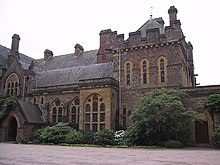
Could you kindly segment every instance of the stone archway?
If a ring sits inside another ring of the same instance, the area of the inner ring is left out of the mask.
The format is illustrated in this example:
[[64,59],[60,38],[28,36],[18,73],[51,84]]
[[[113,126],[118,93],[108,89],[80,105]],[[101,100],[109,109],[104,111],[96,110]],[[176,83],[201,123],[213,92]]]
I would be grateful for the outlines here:
[[10,141],[16,141],[17,134],[17,130],[18,126],[17,121],[14,117],[12,117],[9,122],[8,129],[8,136],[7,140]]

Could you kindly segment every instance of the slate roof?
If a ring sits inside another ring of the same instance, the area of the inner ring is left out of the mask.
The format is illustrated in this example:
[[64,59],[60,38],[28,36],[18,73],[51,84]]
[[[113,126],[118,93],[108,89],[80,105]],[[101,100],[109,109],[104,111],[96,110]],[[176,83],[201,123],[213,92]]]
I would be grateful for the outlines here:
[[74,67],[79,66],[84,66],[94,64],[98,63],[97,62],[97,57],[96,57],[98,50],[92,50],[83,52],[78,56],[77,57],[74,53],[63,55],[50,57],[45,63],[43,59],[39,59],[35,61],[35,66],[44,70],[52,70],[57,69]]
[[102,78],[113,77],[113,63],[103,63],[99,64],[95,64],[83,66],[72,67],[68,68],[64,68],[52,70],[42,71],[43,72],[38,72],[36,76],[36,86],[39,87],[43,87],[60,85],[77,84],[79,83],[79,80],[88,79]]
[[[97,64],[97,54],[98,50],[92,50],[88,51],[84,51],[78,56],[74,53],[63,55],[58,56],[54,56],[50,58],[46,61],[43,59],[34,59],[24,55],[20,53],[20,63],[24,69],[28,69],[30,65],[32,60],[34,61],[34,71],[36,74],[36,87],[43,87],[63,85],[78,84],[79,80],[113,77],[113,63],[105,63]],[[7,64],[7,56],[11,50],[7,48],[2,46],[1,45],[0,53],[6,61],[5,63]]]
[[18,101],[18,103],[20,106],[21,110],[23,113],[28,122],[28,123],[37,124],[44,124],[44,122],[41,116],[42,116],[42,112],[41,111],[40,106],[39,106],[36,104],[34,104],[26,102]]
[[[7,57],[10,52],[10,49],[4,46],[0,45],[0,65],[1,65],[6,68],[7,68]],[[22,65],[24,68],[25,69],[27,69],[27,65],[28,66],[30,65],[32,60],[34,60],[34,59],[25,55],[21,53],[19,53],[20,59],[20,61]],[[24,63],[24,67],[23,65]]]
[[[165,32],[164,28],[159,22],[158,24],[159,19],[161,19],[163,18],[150,18],[145,24],[140,27],[137,31],[141,31],[141,35],[142,37],[146,37],[146,30],[152,29],[159,28],[160,34],[164,34]],[[162,21],[164,20],[160,20]]]

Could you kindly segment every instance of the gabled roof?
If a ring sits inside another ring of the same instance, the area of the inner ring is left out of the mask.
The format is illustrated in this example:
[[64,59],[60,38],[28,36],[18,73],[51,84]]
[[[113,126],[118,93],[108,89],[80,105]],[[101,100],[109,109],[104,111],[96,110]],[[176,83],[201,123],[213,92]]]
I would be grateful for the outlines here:
[[28,123],[37,124],[44,124],[44,122],[41,116],[42,116],[42,112],[40,108],[41,107],[36,104],[34,104],[26,102],[18,101],[18,103],[20,106],[20,108],[25,117],[26,118]]
[[[0,45],[0,65],[1,65],[6,68],[7,68],[7,62],[8,54],[10,53],[10,49],[4,46]],[[30,65],[32,60],[34,60],[34,59],[25,55],[21,53],[19,53],[20,61],[20,62],[24,68],[25,69],[27,69],[27,65],[28,66]],[[23,65],[24,63],[24,67]]]
[[137,31],[141,31],[141,35],[142,37],[146,37],[146,32],[147,30],[159,28],[160,34],[164,34],[165,32],[164,28],[159,22],[158,24],[159,19],[161,21],[163,21],[162,18],[154,18],[156,19],[150,18],[147,22],[140,27]]

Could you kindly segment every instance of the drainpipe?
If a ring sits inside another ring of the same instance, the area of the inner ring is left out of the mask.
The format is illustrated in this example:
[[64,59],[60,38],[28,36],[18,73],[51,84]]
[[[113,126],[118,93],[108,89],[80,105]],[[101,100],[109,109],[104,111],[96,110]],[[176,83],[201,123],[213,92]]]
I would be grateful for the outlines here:
[[25,92],[26,80],[26,76],[24,76],[23,83],[23,88],[22,99],[22,103],[24,100]]

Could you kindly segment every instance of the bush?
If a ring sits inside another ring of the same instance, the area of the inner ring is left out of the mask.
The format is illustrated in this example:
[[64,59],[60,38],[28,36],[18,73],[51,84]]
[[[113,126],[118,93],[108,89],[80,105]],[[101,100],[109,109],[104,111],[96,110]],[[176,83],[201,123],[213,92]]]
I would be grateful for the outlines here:
[[83,136],[83,138],[82,143],[87,144],[94,144],[94,137],[95,133],[93,132],[85,132]]
[[168,148],[182,148],[182,143],[180,141],[176,140],[169,140],[165,142],[165,147]]
[[94,137],[95,143],[95,144],[104,146],[109,145],[113,145],[114,143],[114,138],[115,134],[114,136],[114,131],[109,129],[105,129],[99,132],[96,132]]
[[189,142],[191,135],[191,128],[189,126],[183,125],[179,125],[176,130],[176,140],[180,141],[183,145],[185,145]]
[[47,143],[52,143],[57,144],[69,142],[67,143],[75,143],[82,140],[79,139],[82,138],[82,135],[74,129],[69,126],[68,123],[63,123],[61,122],[57,124],[52,126],[48,126],[45,128],[40,129],[36,131],[35,132],[33,136],[35,142],[36,141]]
[[123,139],[125,131],[123,130],[118,130],[120,131],[116,131],[115,134],[114,139],[114,143],[117,145],[124,145],[125,144],[124,139],[124,137]]
[[81,143],[83,138],[83,134],[82,133],[77,131],[74,129],[73,129],[65,135],[65,143],[70,144],[77,144]]
[[215,147],[220,148],[220,125],[215,131],[212,138],[212,143],[213,143]]

